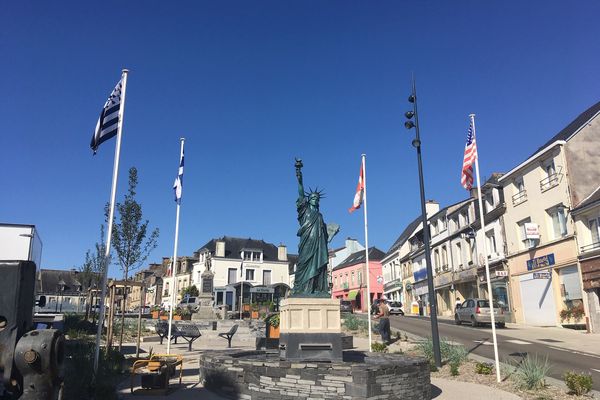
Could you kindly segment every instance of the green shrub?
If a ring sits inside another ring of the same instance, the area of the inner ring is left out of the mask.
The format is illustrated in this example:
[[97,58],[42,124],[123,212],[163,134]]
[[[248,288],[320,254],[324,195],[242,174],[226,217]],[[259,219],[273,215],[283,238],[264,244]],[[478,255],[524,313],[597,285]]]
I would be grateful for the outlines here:
[[[440,341],[440,347],[441,359],[443,363],[447,363],[459,365],[463,363],[467,359],[468,353],[464,346],[460,345],[455,345],[446,339],[442,338]],[[431,364],[434,364],[433,343],[431,337],[426,340],[418,343],[417,348],[423,355],[423,356],[429,360]]]
[[371,348],[373,352],[386,353],[388,350],[388,346],[384,343],[374,342],[371,344]]
[[522,389],[535,390],[542,389],[545,385],[545,379],[550,368],[551,367],[546,356],[545,360],[537,357],[537,355],[533,357],[528,355],[519,363],[515,366],[515,370],[512,376],[517,386]]
[[579,396],[588,393],[592,388],[593,381],[591,375],[587,374],[579,374],[573,371],[565,373],[564,378],[565,382],[567,386],[575,395]]
[[489,363],[476,362],[475,371],[478,374],[491,375],[493,371],[493,364]]
[[344,319],[343,325],[349,330],[352,331],[364,331],[368,332],[368,322],[364,320],[360,319],[355,316],[351,314],[348,314]]
[[457,376],[460,374],[459,369],[460,364],[453,362],[450,363],[450,367],[451,375],[453,376]]

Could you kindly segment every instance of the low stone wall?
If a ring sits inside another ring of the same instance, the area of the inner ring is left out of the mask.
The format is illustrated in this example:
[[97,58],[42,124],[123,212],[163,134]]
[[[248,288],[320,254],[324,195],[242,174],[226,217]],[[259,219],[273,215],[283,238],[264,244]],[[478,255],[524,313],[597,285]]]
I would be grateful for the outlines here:
[[349,352],[344,352],[344,362],[330,363],[292,362],[280,360],[278,352],[266,352],[262,351],[229,353],[221,351],[204,352],[200,357],[200,376],[206,388],[231,399],[281,399],[285,400],[298,399],[354,399],[358,400],[379,399],[430,400],[431,396],[429,363],[424,359],[392,354]]

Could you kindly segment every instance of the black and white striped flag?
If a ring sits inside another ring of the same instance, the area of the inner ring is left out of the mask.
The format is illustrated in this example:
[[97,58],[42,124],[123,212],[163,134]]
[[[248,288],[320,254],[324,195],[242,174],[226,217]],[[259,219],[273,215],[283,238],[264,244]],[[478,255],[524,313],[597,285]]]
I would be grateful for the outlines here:
[[116,135],[118,131],[119,121],[119,114],[122,102],[122,80],[120,80],[115,87],[105,104],[98,120],[95,131],[90,145],[95,155],[100,144],[110,139]]

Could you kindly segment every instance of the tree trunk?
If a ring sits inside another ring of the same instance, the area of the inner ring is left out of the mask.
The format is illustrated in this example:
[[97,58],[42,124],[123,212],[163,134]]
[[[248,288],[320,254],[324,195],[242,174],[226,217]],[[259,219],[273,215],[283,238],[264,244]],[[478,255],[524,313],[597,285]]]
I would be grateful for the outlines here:
[[121,352],[123,339],[124,329],[125,310],[126,306],[127,294],[127,288],[128,270],[128,266],[126,266],[125,269],[125,283],[123,289],[123,303],[121,313],[122,311],[121,326],[119,344],[119,352]]

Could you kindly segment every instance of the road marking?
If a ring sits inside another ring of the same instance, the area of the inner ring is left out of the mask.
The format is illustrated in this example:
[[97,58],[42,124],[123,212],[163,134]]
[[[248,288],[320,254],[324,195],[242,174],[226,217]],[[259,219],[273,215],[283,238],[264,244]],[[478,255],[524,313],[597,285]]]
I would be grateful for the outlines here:
[[512,340],[506,340],[506,342],[509,342],[515,344],[523,345],[527,345],[532,344],[532,343],[524,341],[514,339]]
[[478,340],[474,340],[474,342],[482,345],[490,345],[490,346],[494,344],[487,341]]
[[600,370],[598,369],[591,368],[591,370],[598,372],[600,372]]

